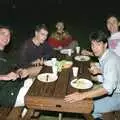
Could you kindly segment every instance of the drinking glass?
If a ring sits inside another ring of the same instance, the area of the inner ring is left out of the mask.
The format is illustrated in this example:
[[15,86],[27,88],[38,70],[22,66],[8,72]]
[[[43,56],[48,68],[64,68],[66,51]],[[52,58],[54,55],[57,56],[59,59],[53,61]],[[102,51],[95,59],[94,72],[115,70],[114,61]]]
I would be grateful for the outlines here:
[[79,68],[77,67],[73,67],[72,66],[73,76],[76,77],[78,76],[78,72]]
[[79,54],[80,52],[80,46],[77,46],[76,49],[76,53]]

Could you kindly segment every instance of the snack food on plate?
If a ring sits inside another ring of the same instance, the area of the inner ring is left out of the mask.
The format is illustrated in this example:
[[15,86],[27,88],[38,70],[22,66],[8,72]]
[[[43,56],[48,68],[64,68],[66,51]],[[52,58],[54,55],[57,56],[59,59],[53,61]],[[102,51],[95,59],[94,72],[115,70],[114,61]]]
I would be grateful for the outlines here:
[[63,60],[61,61],[57,61],[56,64],[58,68],[58,71],[61,71],[62,69],[66,69],[72,66],[73,62],[72,64],[72,61]]

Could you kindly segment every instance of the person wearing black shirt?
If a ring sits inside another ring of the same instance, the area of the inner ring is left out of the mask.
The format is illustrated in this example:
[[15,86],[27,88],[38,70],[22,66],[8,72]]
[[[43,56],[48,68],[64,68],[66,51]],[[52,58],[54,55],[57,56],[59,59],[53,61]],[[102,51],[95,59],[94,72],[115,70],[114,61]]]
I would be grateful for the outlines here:
[[18,59],[19,57],[18,64],[21,68],[22,67],[28,66],[35,63],[38,64],[36,63],[41,63],[41,59],[46,60],[51,59],[49,58],[53,57],[54,52],[53,51],[52,47],[50,47],[50,46],[47,42],[48,31],[46,26],[44,24],[40,26],[37,26],[35,32],[35,36],[26,41],[25,42],[21,48],[19,52],[19,56]]

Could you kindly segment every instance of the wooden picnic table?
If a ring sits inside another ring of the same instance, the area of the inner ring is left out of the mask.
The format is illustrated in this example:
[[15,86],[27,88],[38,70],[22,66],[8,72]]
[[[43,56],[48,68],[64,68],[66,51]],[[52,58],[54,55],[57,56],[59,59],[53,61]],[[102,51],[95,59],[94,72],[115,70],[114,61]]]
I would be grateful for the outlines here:
[[[64,97],[69,94],[77,91],[81,92],[85,92],[83,90],[79,90],[74,88],[70,85],[71,80],[73,80],[74,79],[72,71],[72,66],[71,68],[65,69],[58,73],[58,80],[54,81],[55,82],[45,83],[40,81],[36,79],[31,87],[25,97],[25,104],[29,110],[43,110],[60,112],[60,113],[64,112],[79,113],[83,114],[86,118],[88,120],[92,120],[91,113],[91,112],[93,108],[93,101],[92,99],[88,99],[73,103],[67,103],[64,101]],[[72,56],[73,63],[73,66],[78,66],[79,68],[78,77],[82,77],[88,79],[90,79],[90,75],[88,69],[89,65],[89,61],[84,62],[76,61],[73,58],[75,56]],[[42,71],[40,72],[45,73],[50,73],[52,72],[52,68],[47,66],[44,66]],[[59,57],[60,59],[60,56]],[[64,58],[65,60],[65,57]]]

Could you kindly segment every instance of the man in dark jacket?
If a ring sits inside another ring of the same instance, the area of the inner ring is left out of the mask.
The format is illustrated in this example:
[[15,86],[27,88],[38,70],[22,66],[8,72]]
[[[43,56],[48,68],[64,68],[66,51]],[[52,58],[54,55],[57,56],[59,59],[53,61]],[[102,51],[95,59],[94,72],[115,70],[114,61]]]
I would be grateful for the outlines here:
[[[33,76],[40,72],[41,68],[42,67],[33,67],[24,69],[20,69],[15,72],[8,72],[10,67],[9,68],[8,60],[9,60],[3,50],[4,50],[5,46],[7,46],[9,44],[11,35],[10,30],[8,27],[4,26],[0,26],[0,106],[23,106],[24,104],[24,96],[21,96],[21,89],[23,90],[24,86],[30,81],[30,86],[32,84],[30,80],[29,79],[29,81],[24,79],[25,78],[28,76]],[[24,90],[25,94],[28,89],[24,89],[25,91]],[[19,97],[20,96],[22,97]]]

